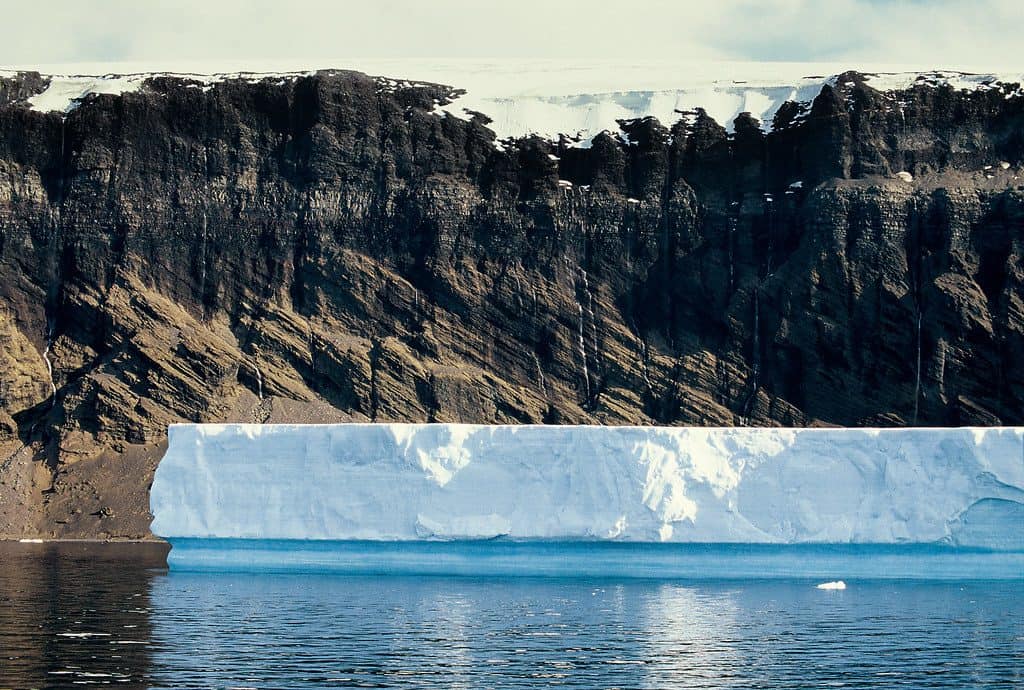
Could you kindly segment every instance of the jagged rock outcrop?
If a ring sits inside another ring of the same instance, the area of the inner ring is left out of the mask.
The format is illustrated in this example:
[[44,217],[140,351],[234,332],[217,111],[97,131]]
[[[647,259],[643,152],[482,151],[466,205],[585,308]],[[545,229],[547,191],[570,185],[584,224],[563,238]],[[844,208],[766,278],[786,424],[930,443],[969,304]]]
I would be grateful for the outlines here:
[[806,108],[784,106],[767,136],[749,116],[738,117],[732,135],[702,112],[673,124],[647,119],[621,123],[630,143],[603,133],[586,149],[530,137],[497,147],[484,115],[466,121],[432,112],[451,90],[432,85],[389,86],[354,72],[322,72],[312,76],[222,81],[211,88],[177,77],[153,77],[140,91],[91,97],[68,114],[35,112],[24,101],[47,86],[47,78],[25,72],[0,83],[0,535],[144,537],[148,532],[147,487],[171,421],[430,421],[635,424],[935,425],[1024,423],[1024,214],[1024,99],[997,88],[970,92],[924,85],[896,93],[877,92],[854,73],[842,75]]

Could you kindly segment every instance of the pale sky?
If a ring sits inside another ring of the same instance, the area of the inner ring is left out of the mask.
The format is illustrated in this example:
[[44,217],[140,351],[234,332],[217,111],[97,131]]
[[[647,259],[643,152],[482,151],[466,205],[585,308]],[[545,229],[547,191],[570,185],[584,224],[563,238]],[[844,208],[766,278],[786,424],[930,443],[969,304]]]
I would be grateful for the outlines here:
[[897,63],[939,68],[1019,67],[1024,29],[1024,0],[714,0],[636,0],[632,3],[601,0],[517,0],[502,2],[477,0],[99,0],[0,0],[0,66],[52,65],[57,63],[251,61],[255,63],[307,60],[314,66],[337,66],[345,58],[546,58],[760,60]]

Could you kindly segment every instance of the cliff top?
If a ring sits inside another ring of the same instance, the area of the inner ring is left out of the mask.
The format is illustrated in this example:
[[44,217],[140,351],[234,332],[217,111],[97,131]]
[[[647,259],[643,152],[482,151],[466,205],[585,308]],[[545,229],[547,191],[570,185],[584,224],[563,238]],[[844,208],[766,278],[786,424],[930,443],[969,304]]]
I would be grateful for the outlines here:
[[[906,65],[845,65],[833,63],[784,63],[640,61],[628,64],[609,61],[572,62],[547,60],[347,60],[339,61],[337,68],[377,75],[382,90],[423,83],[452,85],[449,102],[439,103],[435,112],[465,119],[478,112],[487,116],[498,140],[535,134],[553,140],[564,134],[586,147],[600,131],[618,132],[618,121],[652,116],[669,125],[700,108],[730,132],[739,113],[750,113],[767,132],[781,106],[788,102],[809,104],[826,86],[857,80],[879,91],[901,91],[917,86],[949,87],[958,90],[1002,89],[1008,98],[1024,95],[1024,70],[924,70]],[[35,110],[69,112],[90,94],[120,94],[143,89],[147,80],[157,76],[179,77],[206,91],[225,81],[287,80],[334,70],[316,70],[300,63],[265,65],[186,63],[156,65],[117,63],[43,66],[32,71],[41,75],[39,91],[24,100]],[[29,68],[0,70],[0,77],[13,77]]]

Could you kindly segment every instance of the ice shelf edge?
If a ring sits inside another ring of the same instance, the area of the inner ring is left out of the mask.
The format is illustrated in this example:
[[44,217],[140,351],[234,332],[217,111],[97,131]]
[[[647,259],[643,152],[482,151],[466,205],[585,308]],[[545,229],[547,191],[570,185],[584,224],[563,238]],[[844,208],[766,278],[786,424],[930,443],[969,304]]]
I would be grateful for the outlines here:
[[385,540],[518,538],[531,539],[771,543],[934,543],[1013,550],[1024,546],[1024,428],[950,429],[793,429],[455,425],[450,424],[345,424],[337,425],[175,425],[170,428],[168,452],[158,467],[151,492],[154,533],[164,537]]

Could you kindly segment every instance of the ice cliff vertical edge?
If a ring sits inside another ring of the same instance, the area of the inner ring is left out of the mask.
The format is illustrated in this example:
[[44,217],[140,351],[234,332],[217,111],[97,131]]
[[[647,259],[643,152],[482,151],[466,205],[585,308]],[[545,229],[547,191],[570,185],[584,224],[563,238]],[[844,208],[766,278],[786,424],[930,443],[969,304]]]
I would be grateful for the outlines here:
[[157,470],[151,493],[154,534],[166,537],[407,540],[428,538],[473,539],[494,537],[660,541],[784,543],[931,543],[1014,549],[1024,548],[1024,428],[870,429],[693,428],[418,424],[256,425],[171,425],[169,448]]

